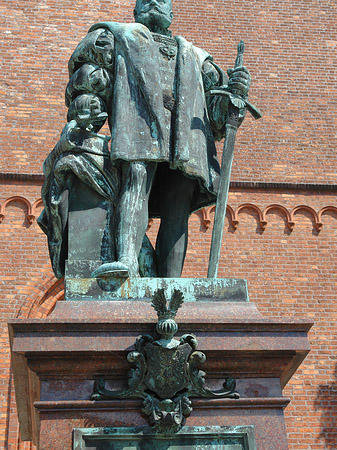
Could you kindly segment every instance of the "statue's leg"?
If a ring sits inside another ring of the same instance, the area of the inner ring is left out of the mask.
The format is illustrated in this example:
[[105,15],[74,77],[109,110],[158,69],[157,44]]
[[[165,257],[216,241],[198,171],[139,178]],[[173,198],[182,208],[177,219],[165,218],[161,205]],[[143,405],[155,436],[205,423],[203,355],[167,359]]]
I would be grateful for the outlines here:
[[115,228],[116,249],[117,261],[103,265],[92,274],[93,277],[108,276],[124,276],[139,277],[138,257],[146,230],[148,225],[148,202],[151,189],[156,170],[157,164],[153,163],[133,162],[134,163],[123,162],[121,165],[121,191],[116,213]]
[[157,165],[154,163],[133,162],[135,163],[123,163],[122,172],[122,189],[116,217],[116,242],[117,256],[119,261],[123,262],[130,267],[130,275],[138,276],[138,257],[147,227],[149,218],[148,211],[148,201]]
[[157,239],[156,247],[159,277],[180,277],[182,271],[187,248],[188,238],[188,221],[191,202],[196,183],[196,181],[188,178],[179,170],[168,170],[165,177],[161,177],[160,192],[161,223]]

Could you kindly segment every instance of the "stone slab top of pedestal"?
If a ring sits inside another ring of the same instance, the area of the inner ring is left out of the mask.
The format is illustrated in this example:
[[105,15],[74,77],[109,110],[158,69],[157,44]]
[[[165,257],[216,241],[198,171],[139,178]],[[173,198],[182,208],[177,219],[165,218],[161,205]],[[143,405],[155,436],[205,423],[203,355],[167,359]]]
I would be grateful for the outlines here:
[[[130,300],[135,299],[150,300],[157,289],[164,289],[167,296],[170,297],[174,290],[180,290],[183,294],[186,302],[192,301],[212,301],[249,302],[247,281],[243,279],[219,278],[201,279],[179,278],[122,278],[118,277],[96,278],[91,278],[90,275],[99,264],[94,261],[68,261],[66,266],[65,287],[65,300]],[[81,278],[76,274],[82,273]]]
[[[151,301],[129,300],[127,301],[59,301],[51,315],[43,319],[13,319],[8,322],[9,328],[13,328],[22,332],[26,329],[34,332],[62,332],[70,330],[84,332],[95,331],[95,333],[108,331],[121,332],[135,332],[141,333],[153,331],[158,319],[155,311],[151,306]],[[290,337],[291,333],[307,333],[313,325],[312,321],[307,319],[286,317],[278,318],[270,318],[262,316],[254,303],[242,302],[230,302],[185,302],[179,310],[176,317],[180,332],[216,332],[227,333],[231,332],[240,333],[265,333],[274,332],[287,333]]]

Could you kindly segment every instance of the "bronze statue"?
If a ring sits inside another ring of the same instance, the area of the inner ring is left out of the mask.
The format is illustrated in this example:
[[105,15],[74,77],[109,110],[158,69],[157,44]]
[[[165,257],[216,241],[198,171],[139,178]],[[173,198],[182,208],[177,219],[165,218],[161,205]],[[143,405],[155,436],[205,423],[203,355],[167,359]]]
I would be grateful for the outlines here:
[[[93,272],[93,277],[122,276],[139,276],[180,277],[185,257],[188,237],[188,218],[192,212],[216,202],[220,170],[214,141],[224,138],[230,98],[220,95],[206,96],[210,90],[226,91],[246,100],[251,80],[249,73],[244,66],[238,65],[228,71],[228,77],[214,62],[210,55],[179,36],[173,37],[169,28],[173,17],[171,0],[137,0],[134,12],[135,24],[107,22],[95,24],[76,49],[69,62],[70,80],[66,90],[66,103],[69,108],[68,121],[60,141],[45,163],[46,182],[43,191],[45,210],[40,219],[40,224],[47,233],[54,270],[58,276],[62,276],[67,249],[66,240],[66,216],[69,209],[69,198],[63,192],[71,192],[73,179],[78,180],[109,204],[107,217],[109,232],[104,233],[105,239],[100,258],[102,265]],[[149,217],[159,217],[161,221],[154,257],[148,268],[139,267],[140,248],[150,248],[144,239]],[[98,134],[107,117],[111,133],[111,149],[109,154],[106,137]],[[238,126],[243,121],[247,106],[243,103],[239,109]]]

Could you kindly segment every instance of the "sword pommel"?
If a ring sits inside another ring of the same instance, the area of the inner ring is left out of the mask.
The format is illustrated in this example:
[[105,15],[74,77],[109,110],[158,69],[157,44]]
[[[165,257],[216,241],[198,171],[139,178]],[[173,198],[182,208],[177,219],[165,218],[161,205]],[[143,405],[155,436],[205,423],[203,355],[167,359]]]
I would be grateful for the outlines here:
[[243,66],[243,56],[245,49],[245,45],[243,40],[242,39],[238,45],[237,50],[237,57],[235,63],[235,68]]

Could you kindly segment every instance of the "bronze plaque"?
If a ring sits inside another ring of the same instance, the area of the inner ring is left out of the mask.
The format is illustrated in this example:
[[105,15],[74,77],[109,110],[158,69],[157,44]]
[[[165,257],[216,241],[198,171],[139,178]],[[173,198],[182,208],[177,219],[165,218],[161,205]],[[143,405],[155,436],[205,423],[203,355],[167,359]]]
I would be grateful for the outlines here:
[[239,427],[185,427],[177,433],[172,435],[153,434],[153,430],[147,427],[123,428],[97,428],[75,429],[73,439],[73,450],[256,450],[254,431],[254,426],[247,426]]

